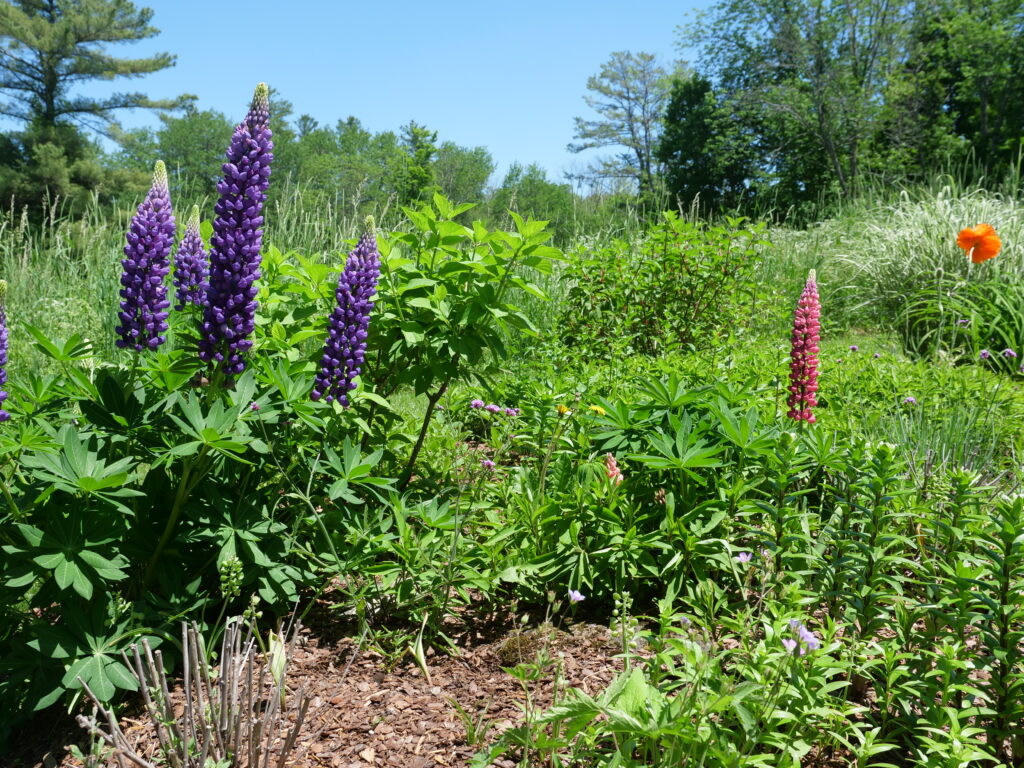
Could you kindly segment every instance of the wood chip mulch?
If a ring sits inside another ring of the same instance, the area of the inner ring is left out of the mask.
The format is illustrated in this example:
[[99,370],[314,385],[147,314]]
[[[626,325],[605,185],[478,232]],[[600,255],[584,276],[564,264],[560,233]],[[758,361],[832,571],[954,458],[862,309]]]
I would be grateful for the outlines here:
[[[303,641],[293,654],[288,667],[288,687],[293,693],[301,687],[312,700],[307,719],[289,764],[295,768],[368,768],[372,766],[399,766],[403,768],[464,767],[482,746],[467,744],[466,729],[454,702],[469,716],[489,724],[488,744],[501,732],[522,722],[523,684],[502,669],[546,655],[553,661],[536,681],[529,683],[533,705],[541,710],[552,703],[557,681],[561,695],[570,686],[594,695],[604,689],[622,667],[618,648],[606,627],[580,623],[563,630],[545,626],[470,645],[457,655],[427,655],[428,679],[416,664],[404,664],[392,670],[385,669],[382,657],[368,650],[358,650],[352,638],[324,639],[303,628]],[[0,758],[0,768],[69,768],[83,765],[69,755],[68,745],[76,742],[85,748],[83,731],[40,722],[37,733],[27,732],[18,753]],[[121,726],[139,754],[157,755],[155,737],[147,720],[141,715],[121,718]],[[513,767],[514,761],[500,758],[495,764],[500,768]]]

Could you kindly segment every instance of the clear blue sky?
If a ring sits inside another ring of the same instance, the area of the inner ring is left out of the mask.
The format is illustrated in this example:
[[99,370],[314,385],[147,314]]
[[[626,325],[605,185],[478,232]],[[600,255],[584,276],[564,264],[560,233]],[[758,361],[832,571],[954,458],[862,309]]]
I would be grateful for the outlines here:
[[[353,114],[372,131],[396,130],[411,119],[438,131],[439,139],[488,148],[498,165],[497,182],[512,161],[540,163],[558,181],[565,171],[584,166],[598,154],[594,149],[574,156],[565,149],[573,135],[573,116],[593,116],[583,102],[586,81],[615,50],[650,51],[666,64],[679,58],[676,27],[691,20],[693,8],[706,7],[711,0],[589,0],[522,0],[516,3],[426,2],[352,2],[348,0],[249,0],[142,0],[154,10],[153,23],[162,33],[152,40],[109,47],[111,54],[130,58],[162,50],[178,55],[176,67],[138,79],[91,86],[82,92],[99,94],[112,89],[139,90],[157,99],[187,92],[199,96],[199,107],[221,110],[233,120],[241,119],[256,82],[265,81],[293,103],[296,116],[306,113],[327,125]],[[159,125],[152,112],[121,113],[127,126]]]

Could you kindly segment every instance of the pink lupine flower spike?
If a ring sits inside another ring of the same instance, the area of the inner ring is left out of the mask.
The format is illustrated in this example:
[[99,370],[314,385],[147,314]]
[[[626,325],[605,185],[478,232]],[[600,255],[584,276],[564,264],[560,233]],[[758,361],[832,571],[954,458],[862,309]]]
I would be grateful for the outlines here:
[[791,342],[790,385],[789,389],[790,393],[787,403],[790,409],[787,415],[796,420],[814,424],[816,419],[811,409],[817,405],[816,393],[818,389],[818,359],[820,335],[820,305],[817,288],[815,271],[811,270],[794,314],[794,321]]

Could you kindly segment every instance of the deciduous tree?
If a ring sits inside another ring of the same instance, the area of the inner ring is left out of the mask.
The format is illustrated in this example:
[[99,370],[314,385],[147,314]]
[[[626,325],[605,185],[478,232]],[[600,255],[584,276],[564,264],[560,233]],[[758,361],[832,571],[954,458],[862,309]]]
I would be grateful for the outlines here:
[[655,56],[643,52],[636,54],[627,51],[613,53],[608,61],[603,64],[599,74],[588,79],[586,88],[590,92],[583,97],[587,105],[601,116],[597,119],[575,118],[575,142],[568,145],[569,151],[578,152],[593,148],[621,146],[625,150],[613,158],[601,161],[593,170],[596,176],[635,179],[641,194],[653,191],[657,171],[654,153],[659,137],[662,114],[668,97],[672,77],[657,62]]

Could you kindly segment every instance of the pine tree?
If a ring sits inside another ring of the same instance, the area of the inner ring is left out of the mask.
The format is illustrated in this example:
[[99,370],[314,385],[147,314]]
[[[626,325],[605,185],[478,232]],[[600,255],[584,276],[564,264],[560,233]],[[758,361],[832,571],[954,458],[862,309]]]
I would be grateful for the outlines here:
[[190,97],[154,101],[140,93],[116,93],[101,99],[73,93],[76,86],[93,81],[138,77],[173,65],[175,57],[166,53],[139,59],[117,58],[106,53],[107,45],[147,39],[159,33],[150,23],[152,11],[125,0],[0,0],[0,98],[0,114],[25,124],[24,130],[5,136],[7,149],[0,160],[0,197],[38,213],[46,200],[77,208],[96,195],[108,200],[123,196],[134,197],[133,180],[105,173],[98,163],[98,149],[82,128],[90,128],[112,136],[118,133],[114,117],[118,110],[140,108],[173,109],[185,104]]
[[139,108],[171,109],[181,105],[181,99],[154,101],[140,93],[117,93],[105,98],[94,98],[72,94],[73,87],[83,82],[137,77],[173,66],[176,57],[166,53],[139,59],[117,58],[105,52],[107,44],[144,40],[154,36],[160,31],[149,24],[153,13],[149,8],[138,9],[127,0],[1,0],[0,5],[0,90],[11,100],[0,102],[0,114],[25,122],[47,134],[63,122],[72,122],[99,130],[107,128],[117,110]]

